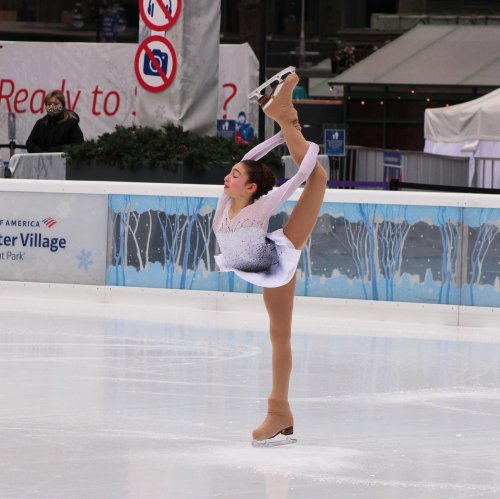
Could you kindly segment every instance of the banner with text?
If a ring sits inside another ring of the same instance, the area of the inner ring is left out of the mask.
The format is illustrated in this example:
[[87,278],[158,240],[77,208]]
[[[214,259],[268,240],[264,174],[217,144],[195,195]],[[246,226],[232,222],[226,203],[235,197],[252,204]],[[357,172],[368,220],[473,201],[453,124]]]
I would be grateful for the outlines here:
[[[45,115],[44,100],[46,93],[54,89],[61,89],[66,98],[67,107],[78,113],[81,120],[80,124],[86,140],[113,131],[116,125],[130,126],[152,124],[136,115],[137,88],[138,84],[134,70],[134,59],[138,48],[136,44],[102,43],[63,43],[1,42],[0,53],[0,63],[2,70],[0,77],[0,144],[7,144],[12,138],[17,144],[24,145],[36,121]],[[212,89],[206,88],[199,98],[207,101],[207,105],[212,109],[208,114],[213,115],[213,130],[217,119],[236,119],[241,137],[250,137],[258,117],[257,104],[248,102],[247,96],[258,84],[258,62],[248,44],[236,45],[219,45],[218,83],[215,79]],[[166,106],[165,102],[156,111],[158,125],[172,119],[162,113]],[[200,73],[200,84],[207,86],[206,80]],[[8,150],[2,150],[3,160],[8,159]],[[180,123],[187,128],[188,123],[180,119]],[[212,64],[217,68],[217,59]]]
[[45,115],[44,99],[47,92],[58,89],[62,91],[66,99],[66,105],[80,116],[80,126],[85,138],[92,138],[113,130],[116,125],[130,126],[135,120],[135,80],[133,72],[133,61],[136,45],[113,43],[105,44],[83,43],[60,43],[2,42],[0,50],[0,66],[2,70],[0,77],[0,143],[7,144],[8,134],[7,116],[15,116],[15,139],[18,144],[25,144],[35,122]]
[[107,195],[79,195],[47,193],[3,192],[0,198],[0,280],[86,284],[103,285],[105,281],[107,230]]

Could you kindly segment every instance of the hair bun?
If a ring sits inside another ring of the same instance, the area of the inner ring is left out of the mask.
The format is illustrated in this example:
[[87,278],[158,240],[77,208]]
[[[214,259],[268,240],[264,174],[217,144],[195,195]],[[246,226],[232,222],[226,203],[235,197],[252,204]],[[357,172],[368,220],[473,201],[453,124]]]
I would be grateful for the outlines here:
[[263,172],[262,179],[262,194],[266,194],[270,191],[272,190],[276,183],[276,179],[273,173],[269,167],[263,163],[262,168],[262,174]]
[[254,183],[257,185],[257,189],[252,199],[257,199],[263,195],[267,194],[274,186],[276,182],[275,176],[269,167],[260,161],[248,160],[244,160],[241,162],[245,165],[250,183]]

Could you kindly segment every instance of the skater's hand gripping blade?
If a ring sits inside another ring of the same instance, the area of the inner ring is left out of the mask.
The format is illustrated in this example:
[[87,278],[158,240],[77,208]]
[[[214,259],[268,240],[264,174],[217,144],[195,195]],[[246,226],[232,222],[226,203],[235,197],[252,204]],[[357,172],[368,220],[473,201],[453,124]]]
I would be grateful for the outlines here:
[[283,436],[278,435],[271,439],[261,440],[253,440],[251,444],[255,447],[270,447],[286,445],[296,443],[297,439],[290,437],[292,436],[286,435],[284,439]]
[[289,66],[273,76],[248,95],[249,100],[255,99],[259,100],[261,98],[265,95],[264,91],[267,87],[271,87],[273,89],[286,78],[289,74],[296,72],[296,68],[292,66]]

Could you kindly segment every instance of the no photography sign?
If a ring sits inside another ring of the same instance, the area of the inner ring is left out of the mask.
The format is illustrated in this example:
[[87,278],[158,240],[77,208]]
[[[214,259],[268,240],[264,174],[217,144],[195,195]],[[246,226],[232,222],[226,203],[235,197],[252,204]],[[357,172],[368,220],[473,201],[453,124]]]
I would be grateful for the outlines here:
[[177,65],[177,58],[174,47],[168,40],[158,34],[147,38],[140,44],[136,53],[134,67],[136,76],[139,83],[143,88],[151,92],[160,92],[166,89],[172,82],[175,76]]
[[153,31],[165,31],[171,28],[175,23],[179,17],[181,10],[181,0],[139,0],[139,8],[141,17],[145,24]]

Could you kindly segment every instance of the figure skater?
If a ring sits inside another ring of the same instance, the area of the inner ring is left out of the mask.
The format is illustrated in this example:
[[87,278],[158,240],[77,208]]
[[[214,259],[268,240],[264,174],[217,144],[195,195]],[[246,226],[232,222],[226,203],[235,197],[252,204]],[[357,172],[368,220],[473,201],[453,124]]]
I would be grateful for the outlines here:
[[[299,80],[293,68],[287,68],[260,87],[252,94],[257,96],[265,114],[277,122],[281,129],[279,133],[250,150],[239,163],[235,164],[224,180],[224,189],[219,199],[213,225],[220,251],[215,259],[221,271],[232,271],[246,281],[263,287],[263,298],[269,318],[272,349],[272,388],[268,400],[267,418],[253,431],[253,445],[260,446],[296,442],[292,437],[294,420],[288,401],[289,382],[292,366],[291,337],[292,315],[296,281],[295,274],[300,255],[314,227],[324,196],[327,179],[326,172],[317,160],[319,148],[316,144],[307,142],[301,133],[297,112],[292,103],[292,93]],[[271,170],[258,160],[274,148],[282,143],[286,144],[295,163],[300,166],[296,174],[279,188],[272,190],[275,180]],[[271,233],[267,233],[269,220],[273,212],[288,199],[297,188],[306,181],[301,195],[284,227]],[[270,95],[265,95],[263,90],[270,85],[274,87]],[[282,435],[287,436],[284,440],[274,439]]]

